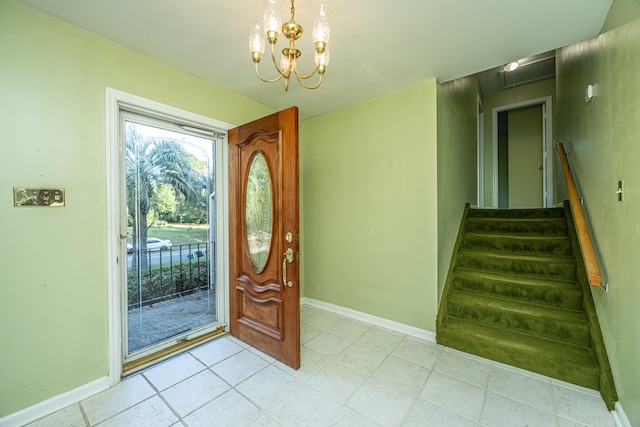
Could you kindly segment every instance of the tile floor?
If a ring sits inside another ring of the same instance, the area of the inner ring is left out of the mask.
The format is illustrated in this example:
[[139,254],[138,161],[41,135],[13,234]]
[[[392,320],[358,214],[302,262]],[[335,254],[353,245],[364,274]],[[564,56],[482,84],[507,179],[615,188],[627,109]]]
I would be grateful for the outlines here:
[[614,427],[613,421],[598,393],[449,349],[439,345],[307,306],[301,309],[302,368],[295,371],[228,335],[215,340],[128,378],[112,388],[33,423],[28,427],[45,426],[180,426],[343,426],[347,427],[370,426],[502,427],[507,426],[575,427],[580,426]]

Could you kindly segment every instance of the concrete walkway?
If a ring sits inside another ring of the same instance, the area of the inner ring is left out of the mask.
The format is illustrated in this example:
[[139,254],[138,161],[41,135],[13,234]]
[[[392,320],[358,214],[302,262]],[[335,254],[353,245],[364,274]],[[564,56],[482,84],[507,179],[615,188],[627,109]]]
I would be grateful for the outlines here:
[[129,310],[128,317],[128,333],[129,353],[188,331],[193,330],[217,321],[216,294],[215,289],[210,289],[141,308]]

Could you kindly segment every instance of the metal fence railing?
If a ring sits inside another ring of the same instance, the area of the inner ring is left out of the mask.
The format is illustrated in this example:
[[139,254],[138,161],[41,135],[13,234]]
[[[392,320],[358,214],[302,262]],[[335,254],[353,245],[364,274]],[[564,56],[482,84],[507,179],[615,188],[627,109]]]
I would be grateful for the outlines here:
[[146,251],[136,251],[128,255],[128,272],[127,276],[128,306],[129,310],[151,305],[208,289],[212,289],[215,283],[214,267],[215,263],[215,242],[204,242],[191,244],[177,245],[167,249]]

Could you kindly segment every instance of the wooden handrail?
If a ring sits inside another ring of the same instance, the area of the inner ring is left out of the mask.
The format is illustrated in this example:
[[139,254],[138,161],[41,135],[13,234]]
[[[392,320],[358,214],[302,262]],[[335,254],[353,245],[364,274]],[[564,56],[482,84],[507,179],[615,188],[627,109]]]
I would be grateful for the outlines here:
[[601,287],[602,279],[590,235],[585,218],[581,203],[569,164],[566,152],[563,143],[556,144],[558,150],[569,194],[569,201],[574,220],[579,242],[582,252],[589,282],[591,286]]

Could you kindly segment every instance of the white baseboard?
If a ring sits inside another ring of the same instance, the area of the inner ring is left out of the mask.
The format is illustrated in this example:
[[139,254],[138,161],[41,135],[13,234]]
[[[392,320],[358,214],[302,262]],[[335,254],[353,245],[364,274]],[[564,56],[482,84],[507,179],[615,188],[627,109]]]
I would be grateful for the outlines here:
[[632,426],[624,411],[620,402],[616,402],[614,409],[611,413],[615,423],[616,427],[632,427]]
[[18,427],[34,421],[72,405],[109,388],[109,381],[108,377],[103,377],[61,394],[60,394],[27,408],[4,417],[0,419],[0,427]]
[[436,343],[436,336],[434,332],[429,331],[387,319],[354,310],[340,306],[317,300],[311,298],[303,297],[300,304],[304,304],[331,312],[360,321],[389,329],[411,336],[426,340],[432,342]]

